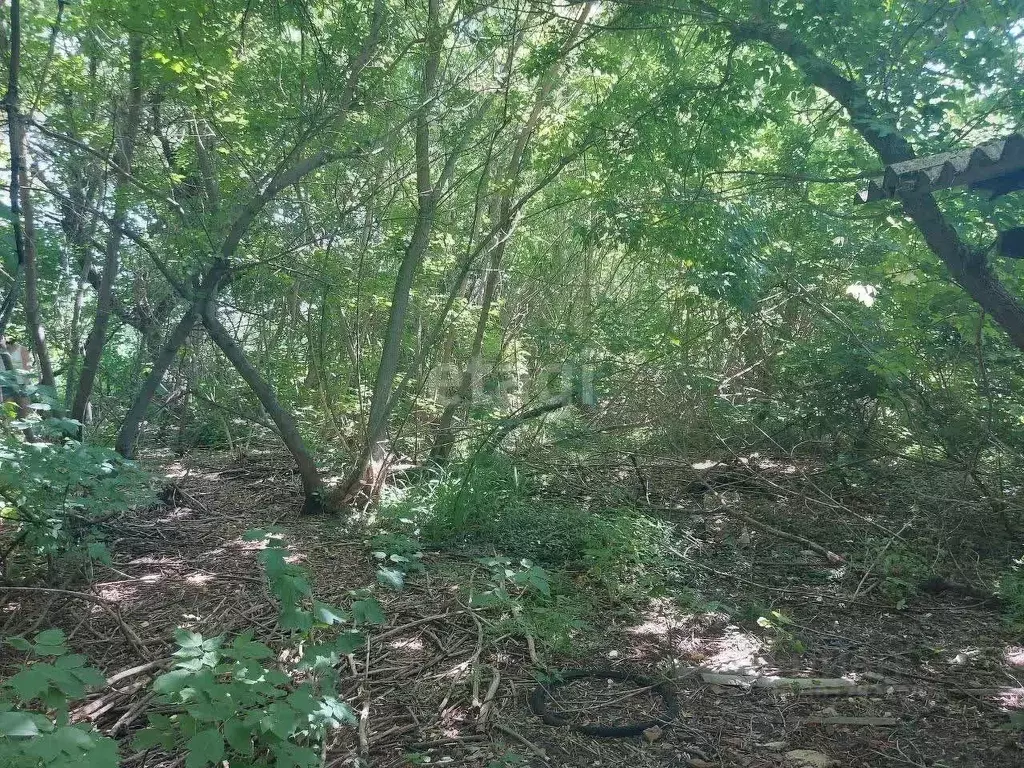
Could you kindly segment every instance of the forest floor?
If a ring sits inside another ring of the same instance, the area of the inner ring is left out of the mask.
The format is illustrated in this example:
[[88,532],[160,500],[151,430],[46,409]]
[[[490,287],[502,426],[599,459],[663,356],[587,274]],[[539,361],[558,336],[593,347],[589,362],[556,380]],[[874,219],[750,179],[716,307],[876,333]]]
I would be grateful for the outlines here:
[[[680,712],[671,726],[639,738],[600,738],[545,724],[531,712],[526,699],[537,683],[530,649],[521,634],[503,633],[486,609],[470,611],[458,585],[468,558],[425,552],[423,572],[410,574],[403,590],[395,592],[376,584],[376,566],[365,530],[334,517],[298,518],[297,485],[285,463],[265,457],[240,461],[210,456],[164,462],[162,469],[180,490],[169,503],[121,517],[109,545],[114,563],[96,567],[92,583],[69,586],[69,593],[25,594],[8,632],[57,626],[112,682],[75,715],[124,740],[125,766],[179,766],[183,758],[131,752],[130,735],[145,724],[148,680],[169,660],[173,628],[181,625],[208,636],[254,628],[265,643],[282,639],[253,544],[242,539],[245,530],[276,524],[313,577],[314,594],[326,603],[346,605],[352,590],[372,587],[388,619],[344,670],[342,692],[361,716],[360,727],[334,731],[325,766],[502,765],[501,756],[511,751],[535,766],[800,766],[799,753],[833,766],[1022,766],[1024,757],[1019,719],[1024,713],[1024,640],[1012,634],[990,604],[960,595],[915,594],[904,601],[885,598],[882,587],[806,548],[753,529],[727,536],[701,516],[671,509],[656,510],[676,538],[678,555],[702,576],[678,591],[701,599],[681,599],[670,590],[646,602],[610,606],[575,652],[537,647],[549,668],[601,667],[675,676]],[[649,690],[594,680],[564,687],[558,707],[586,721],[636,720],[660,704]],[[837,553],[852,547],[848,529],[816,514],[813,520],[765,520],[797,530]],[[859,686],[846,696],[761,686],[772,676],[845,678]],[[716,606],[753,605],[747,618]],[[491,688],[495,695],[483,714],[479,705]],[[709,678],[708,672],[742,674]]]

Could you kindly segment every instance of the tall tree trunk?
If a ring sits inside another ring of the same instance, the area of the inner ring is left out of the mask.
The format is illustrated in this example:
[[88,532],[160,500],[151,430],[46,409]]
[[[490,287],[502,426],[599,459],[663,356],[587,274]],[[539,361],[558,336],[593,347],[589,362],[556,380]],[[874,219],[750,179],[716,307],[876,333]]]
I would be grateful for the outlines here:
[[29,346],[35,355],[40,371],[40,380],[43,385],[55,388],[55,380],[41,317],[38,290],[38,266],[33,202],[29,190],[29,179],[27,155],[25,148],[26,135],[22,129],[20,137],[22,147],[19,152],[21,159],[19,166],[21,181],[22,222],[24,233],[24,299],[23,306]]
[[18,300],[24,275],[26,251],[21,202],[22,198],[20,190],[24,160],[22,150],[24,146],[22,135],[24,128],[19,109],[19,80],[21,65],[21,17],[20,0],[11,0],[10,21],[10,39],[8,47],[8,80],[4,103],[8,124],[8,138],[11,155],[10,189],[10,208],[17,263],[13,281],[0,308],[0,343],[4,338],[6,329]]
[[416,183],[418,212],[413,234],[403,256],[394,289],[387,328],[370,406],[363,449],[338,490],[340,500],[349,499],[362,485],[374,483],[375,478],[366,478],[365,473],[375,455],[378,459],[383,450],[382,440],[392,404],[392,392],[397,371],[405,322],[413,280],[429,243],[434,221],[437,193],[432,183],[430,148],[430,117],[435,96],[436,82],[444,33],[438,22],[440,0],[428,0],[428,14],[426,36],[426,49],[421,86],[421,102],[415,118]]
[[115,162],[125,172],[118,175],[114,188],[115,207],[105,247],[103,274],[98,291],[95,319],[87,341],[79,382],[72,406],[71,417],[83,422],[103,354],[113,299],[113,290],[119,268],[120,247],[123,235],[122,229],[128,213],[127,187],[129,182],[127,176],[131,171],[140,124],[143,92],[141,80],[142,54],[142,35],[132,34],[129,44],[129,85],[128,108],[120,125],[115,127],[121,134],[116,143]]
[[[770,21],[753,20],[742,22],[728,22],[737,41],[762,41],[790,59],[810,82],[833,97],[849,114],[852,126],[887,165],[912,159],[917,156],[910,143],[873,103],[863,85],[847,77],[833,64],[820,56],[790,30]],[[947,267],[954,280],[1003,328],[1017,347],[1024,350],[1024,307],[995,274],[982,254],[973,252],[943,213],[932,194],[899,194],[898,198],[906,214],[916,225],[930,249]]]
[[68,358],[65,371],[65,406],[71,408],[75,392],[74,382],[80,356],[81,334],[81,321],[87,277],[92,268],[92,255],[91,248],[86,247],[82,252],[82,268],[75,286],[69,336]]
[[323,485],[315,463],[303,440],[292,414],[280,404],[273,389],[248,359],[240,345],[234,340],[216,316],[212,301],[203,310],[201,319],[210,336],[255,394],[277,428],[283,441],[294,459],[300,475],[305,499],[303,512],[310,513],[321,511],[323,507]]

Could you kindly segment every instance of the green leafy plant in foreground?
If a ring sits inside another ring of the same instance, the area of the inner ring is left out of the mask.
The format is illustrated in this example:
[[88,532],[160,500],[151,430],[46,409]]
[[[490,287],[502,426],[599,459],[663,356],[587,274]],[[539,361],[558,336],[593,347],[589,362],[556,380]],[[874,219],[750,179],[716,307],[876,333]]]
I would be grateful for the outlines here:
[[[149,726],[138,733],[133,744],[138,750],[159,746],[169,752],[187,749],[186,768],[201,768],[229,758],[231,766],[310,766],[319,765],[321,740],[327,730],[355,720],[350,708],[336,697],[333,675],[312,673],[315,664],[305,657],[292,669],[284,670],[271,663],[275,653],[267,646],[253,640],[252,632],[238,635],[228,644],[222,637],[206,638],[199,634],[179,629],[175,635],[179,646],[174,668],[156,679],[153,688],[161,703],[179,710],[171,714],[150,713]],[[305,679],[297,682],[296,677],[304,674]]]
[[[29,566],[39,558],[61,557],[63,561],[104,560],[108,555],[97,533],[96,523],[150,500],[152,496],[148,474],[109,449],[83,444],[74,439],[81,424],[65,417],[48,415],[58,410],[58,403],[51,388],[20,383],[10,372],[0,370],[0,384],[16,396],[29,400],[29,416],[17,419],[10,411],[14,403],[6,402],[0,420],[0,513],[3,520],[4,542],[0,542],[0,552],[23,555],[20,565]],[[5,567],[8,580],[15,576],[14,567]],[[24,440],[26,432],[35,436],[33,441]]]
[[281,537],[277,534],[251,530],[245,538],[267,544],[260,554],[271,589],[279,604],[279,627],[291,631],[295,647],[276,660],[275,653],[247,631],[228,642],[224,637],[207,638],[182,628],[176,631],[175,667],[154,681],[154,691],[170,712],[150,714],[148,727],[138,733],[134,742],[137,749],[159,747],[168,752],[187,751],[185,768],[202,768],[228,760],[233,768],[311,768],[320,765],[322,744],[328,730],[356,721],[351,708],[338,697],[337,663],[366,642],[358,627],[385,621],[379,603],[370,596],[358,592],[349,612],[314,600],[306,571],[293,563]]
[[486,557],[476,560],[488,569],[489,575],[487,589],[471,595],[470,604],[476,607],[486,607],[511,604],[516,599],[532,590],[546,596],[551,595],[548,572],[526,559],[521,560],[515,568],[510,558],[504,557]]
[[99,671],[86,665],[85,657],[68,653],[63,632],[58,629],[48,629],[38,634],[30,641],[20,637],[7,638],[6,642],[14,649],[25,652],[29,657],[14,674],[0,684],[0,765],[10,768],[115,768],[118,764],[117,743],[103,736],[87,723],[71,724],[69,716],[70,705],[83,697],[89,688],[102,685],[105,679]]

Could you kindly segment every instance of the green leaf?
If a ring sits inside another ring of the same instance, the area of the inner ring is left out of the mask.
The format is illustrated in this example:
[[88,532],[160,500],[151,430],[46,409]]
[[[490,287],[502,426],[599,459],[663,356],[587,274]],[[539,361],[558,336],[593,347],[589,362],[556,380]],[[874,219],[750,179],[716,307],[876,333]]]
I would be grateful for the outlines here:
[[343,610],[318,601],[314,601],[313,606],[313,614],[318,623],[329,625],[340,624],[346,622],[349,618],[347,613]]
[[59,629],[48,629],[36,635],[33,640],[34,644],[34,652],[41,656],[58,656],[66,653],[66,648],[64,645],[66,637],[63,631]]
[[375,598],[365,598],[365,599],[354,601],[352,605],[353,618],[356,625],[367,624],[383,625],[386,620],[380,603]]
[[97,669],[90,667],[83,667],[69,671],[79,682],[85,686],[93,688],[103,686],[106,681],[105,676]]
[[307,747],[301,747],[289,742],[283,742],[272,746],[272,751],[276,759],[275,764],[276,768],[314,768],[319,765],[319,755],[313,750]]
[[169,751],[174,748],[174,736],[173,731],[166,730],[154,727],[147,727],[139,731],[132,740],[132,745],[134,749],[140,751],[150,749],[154,747],[159,746]]
[[507,597],[495,591],[488,591],[480,593],[474,593],[469,600],[472,607],[486,608],[507,603]]
[[240,754],[249,756],[253,754],[254,750],[252,734],[247,726],[239,719],[234,718],[227,720],[224,724],[224,735],[227,742],[231,749]]
[[257,660],[267,658],[273,655],[273,651],[266,645],[253,641],[251,632],[247,632],[237,636],[232,642],[230,649],[225,649],[225,655],[232,656],[237,659],[252,659]]
[[199,732],[186,742],[186,749],[190,752],[185,763],[186,768],[204,768],[208,765],[215,764],[224,757],[224,741],[218,730],[211,728]]
[[193,677],[193,673],[187,670],[179,669],[175,669],[159,676],[154,681],[152,687],[154,692],[158,694],[171,694],[176,693],[183,689]]
[[110,552],[103,542],[94,541],[87,544],[87,554],[89,558],[105,565],[110,565],[112,561]]
[[59,658],[54,662],[54,666],[59,669],[70,670],[81,668],[85,665],[86,657],[80,654],[73,654],[71,655],[66,655]]
[[348,724],[355,725],[358,721],[356,715],[348,704],[334,697],[326,697],[321,701],[317,716],[330,727],[339,727],[344,724]]
[[33,647],[31,643],[21,636],[13,636],[5,639],[6,643],[17,650],[24,651],[31,651]]
[[0,736],[11,737],[31,737],[39,734],[40,730],[38,725],[31,713],[17,711],[13,712],[4,712],[0,713]]
[[288,739],[294,731],[297,721],[296,712],[284,702],[274,702],[267,708],[265,717],[261,720],[261,727],[263,731],[272,733],[283,740]]
[[382,584],[396,591],[401,591],[404,587],[404,575],[399,569],[393,569],[379,568],[377,571],[377,581]]
[[203,638],[201,634],[192,632],[183,628],[179,627],[174,629],[174,639],[181,649],[185,650],[198,649],[202,648],[203,642]]
[[45,669],[48,665],[37,664],[23,669],[8,679],[7,684],[23,702],[37,698],[50,688],[50,678]]
[[308,611],[293,607],[281,609],[278,622],[282,629],[291,630],[304,631],[310,629],[313,624],[313,614]]
[[334,646],[338,653],[342,655],[347,655],[363,647],[365,643],[366,639],[363,633],[356,631],[351,631],[340,634],[335,642]]

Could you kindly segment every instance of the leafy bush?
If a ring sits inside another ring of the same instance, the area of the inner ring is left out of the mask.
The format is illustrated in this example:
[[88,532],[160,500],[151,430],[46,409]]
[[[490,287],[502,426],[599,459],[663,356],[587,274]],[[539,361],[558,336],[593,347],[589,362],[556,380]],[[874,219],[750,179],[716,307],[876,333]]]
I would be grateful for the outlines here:
[[102,685],[105,679],[99,671],[87,666],[84,656],[68,654],[63,631],[50,629],[39,633],[30,641],[20,637],[7,638],[7,645],[28,654],[29,660],[19,666],[17,671],[0,685],[0,765],[11,768],[116,768],[118,761],[116,742],[101,735],[90,724],[70,724],[69,705],[84,696],[88,688]]
[[544,498],[542,485],[501,456],[480,456],[473,468],[416,486],[384,509],[380,522],[385,531],[373,539],[373,547],[385,570],[404,573],[419,566],[419,536],[425,545],[472,555],[488,569],[487,585],[473,591],[474,605],[492,607],[501,613],[497,628],[501,633],[527,634],[564,652],[579,651],[583,646],[580,632],[588,627],[588,618],[612,606],[648,599],[665,590],[675,558],[671,550],[670,526],[627,508],[594,511]]
[[349,612],[315,600],[305,570],[289,562],[289,553],[279,535],[258,530],[247,532],[246,539],[267,543],[260,555],[272,591],[279,604],[279,627],[290,630],[299,652],[282,654],[284,661],[276,662],[274,652],[247,631],[228,642],[223,636],[210,638],[181,628],[175,633],[178,646],[174,668],[156,679],[153,688],[167,711],[149,715],[149,726],[137,734],[134,744],[137,749],[161,748],[168,752],[187,751],[186,768],[202,768],[228,760],[232,768],[313,768],[320,765],[322,740],[329,729],[356,722],[351,708],[338,697],[336,666],[341,658],[361,647],[366,640],[357,627],[385,621],[378,602],[365,594],[356,594]]
[[[151,499],[148,476],[135,465],[106,448],[83,445],[72,438],[80,425],[71,419],[47,416],[57,406],[52,392],[44,387],[24,386],[18,394],[31,399],[29,417],[15,418],[13,403],[4,403],[6,420],[0,433],[0,515],[5,521],[3,528],[7,541],[0,545],[0,552],[29,554],[30,562],[22,564],[31,568],[31,560],[43,557],[74,555],[102,559],[106,552],[96,531],[98,521]],[[5,372],[8,378],[0,379],[8,390],[12,387],[9,372]],[[6,563],[0,563],[8,580],[13,576]],[[41,436],[50,437],[52,442],[36,441]],[[33,440],[25,439],[25,430],[30,430]]]
[[[319,743],[327,729],[356,721],[350,708],[336,697],[331,674],[311,675],[296,685],[291,675],[268,664],[275,654],[268,646],[254,641],[251,633],[242,633],[226,644],[223,637],[207,638],[180,628],[175,634],[179,647],[174,668],[154,681],[153,689],[162,704],[177,711],[172,714],[150,713],[149,726],[138,733],[133,744],[138,750],[159,746],[170,753],[187,749],[186,768],[200,768],[229,759],[231,766],[318,766],[320,761]],[[295,671],[310,671],[314,664],[305,657]]]
[[872,568],[882,576],[881,592],[888,598],[895,601],[898,607],[902,608],[908,598],[917,592],[919,584],[932,573],[932,568],[925,559],[903,544],[889,544],[886,540],[870,537],[866,540],[867,554],[864,559],[867,568]]

